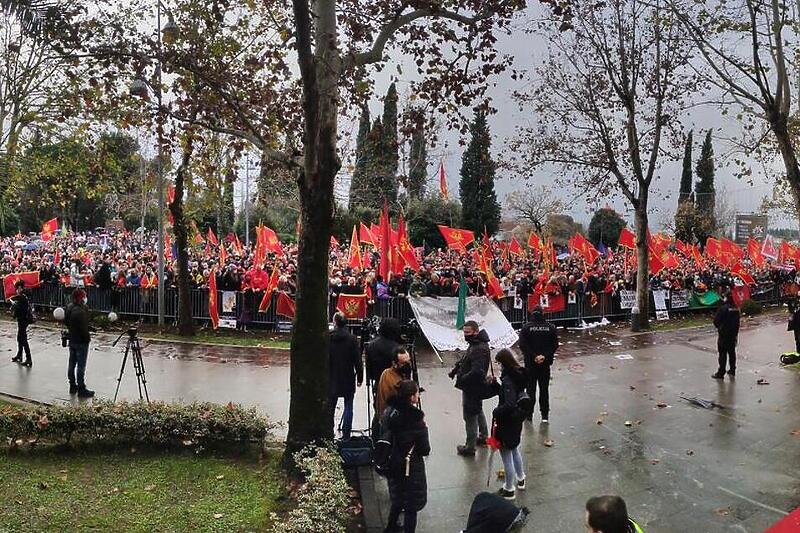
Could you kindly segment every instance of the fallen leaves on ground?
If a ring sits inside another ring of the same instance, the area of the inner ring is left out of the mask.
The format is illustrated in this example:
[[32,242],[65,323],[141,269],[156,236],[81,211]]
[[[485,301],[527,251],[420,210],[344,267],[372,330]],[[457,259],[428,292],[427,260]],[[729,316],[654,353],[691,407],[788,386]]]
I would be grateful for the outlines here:
[[689,449],[689,450],[686,451],[686,454],[689,456],[693,456],[695,454],[694,450]]
[[658,404],[657,402],[657,407],[660,409],[668,407],[668,404],[663,402],[659,402]]
[[757,380],[757,384],[760,385],[768,385],[770,384],[768,380],[765,378],[760,378]]
[[545,447],[551,447],[554,445],[554,441],[551,439],[545,439],[543,443]]
[[793,436],[800,436],[800,427],[799,429],[792,430],[790,434]]
[[730,508],[728,507],[721,507],[723,508],[718,508],[714,510],[715,513],[720,516],[726,516],[731,513],[730,512]]
[[222,513],[215,513],[213,516],[214,519],[220,519],[224,517],[224,514]]
[[222,480],[224,479],[224,475],[221,474],[216,476],[216,480]]

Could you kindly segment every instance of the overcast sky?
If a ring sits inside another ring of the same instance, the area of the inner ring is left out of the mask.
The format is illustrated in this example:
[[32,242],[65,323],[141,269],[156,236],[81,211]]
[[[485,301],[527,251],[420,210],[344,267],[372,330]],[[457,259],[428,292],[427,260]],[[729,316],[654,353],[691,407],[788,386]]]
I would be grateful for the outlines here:
[[[726,200],[739,212],[750,212],[758,210],[762,197],[771,194],[774,176],[764,176],[760,166],[753,165],[753,186],[735,177],[730,162],[730,147],[723,139],[736,136],[740,126],[735,119],[724,118],[717,107],[694,108],[684,121],[686,127],[695,131],[694,159],[699,155],[701,142],[707,128],[714,128],[717,190],[724,189]],[[518,128],[527,124],[532,118],[521,113],[512,99],[513,92],[524,87],[530,80],[512,80],[509,72],[493,79],[490,94],[498,112],[488,118],[493,141],[492,154],[496,160],[508,155],[508,144],[515,136]],[[499,50],[514,56],[514,69],[530,71],[545,54],[541,40],[518,29],[529,19],[536,16],[541,8],[539,2],[534,2],[517,24],[511,35],[501,37],[498,43]],[[650,198],[650,226],[659,230],[663,218],[674,215],[682,162],[678,159],[663,165],[654,183]],[[435,177],[439,159],[443,159],[448,179],[448,186],[451,196],[457,196],[463,146],[458,145],[459,133],[442,130],[439,144],[429,149],[429,188],[439,188]],[[402,57],[393,57],[389,66],[375,76],[376,95],[369,106],[373,119],[383,111],[380,100],[392,79],[396,80],[401,106],[408,96],[412,78],[404,77],[417,70]],[[530,184],[553,183],[553,173],[542,170],[531,173],[527,180],[516,179],[500,171],[496,178],[496,188],[505,218],[511,218],[505,206],[506,193]],[[596,198],[574,198],[574,193],[561,187],[555,187],[564,198],[569,200],[571,215],[581,222],[587,223],[598,202]],[[601,200],[599,208],[608,203],[632,223],[632,212],[620,196]],[[345,200],[349,183],[349,176],[344,168],[337,187],[337,197]],[[358,124],[342,123],[343,132],[355,133]],[[770,220],[770,227],[787,226],[787,221]],[[355,147],[349,142],[341,146],[344,156]],[[398,78],[396,63],[401,63],[403,75]],[[795,221],[789,221],[792,227],[797,227]]]

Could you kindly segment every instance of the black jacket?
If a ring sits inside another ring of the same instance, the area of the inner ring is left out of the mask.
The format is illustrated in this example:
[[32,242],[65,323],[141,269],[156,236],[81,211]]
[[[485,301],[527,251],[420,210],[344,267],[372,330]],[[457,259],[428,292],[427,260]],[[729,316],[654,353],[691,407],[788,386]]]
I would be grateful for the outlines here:
[[[535,319],[531,322],[524,324],[519,333],[519,345],[524,357],[525,365],[529,370],[538,366],[544,365],[548,366],[552,365],[554,359],[554,355],[559,345],[559,340],[556,327],[542,318],[540,319]],[[534,360],[537,355],[543,355],[546,361],[541,365],[535,365]]]
[[111,271],[110,267],[108,263],[104,263],[97,272],[94,277],[94,281],[97,286],[102,290],[109,290],[113,287],[113,283],[111,277]]
[[496,436],[504,449],[514,449],[520,444],[523,418],[517,407],[519,397],[527,385],[528,377],[526,369],[521,367],[515,370],[503,368],[501,375],[501,386],[498,405],[494,410],[493,414],[496,424]]
[[474,338],[469,341],[470,345],[463,358],[460,360],[456,377],[456,387],[462,390],[467,396],[474,397],[478,395],[481,391],[482,384],[486,378],[490,363],[490,357],[489,338],[486,330],[481,330]]
[[[430,444],[427,426],[424,421],[424,415],[421,410],[395,397],[388,399],[389,406],[384,410],[381,426],[391,433],[393,474],[387,478],[391,502],[403,508],[419,511],[424,508],[427,502],[427,483],[424,457],[430,455]],[[410,454],[409,476],[405,475],[406,457]]]
[[356,379],[360,384],[363,380],[363,367],[356,338],[345,327],[336,329],[330,334],[329,355],[329,396],[339,398],[354,395],[356,386]]
[[384,319],[381,323],[379,331],[380,336],[368,343],[365,350],[366,354],[367,376],[372,382],[378,382],[383,371],[391,366],[393,352],[400,345],[401,337],[401,327],[400,322],[395,319]]
[[27,327],[31,322],[31,313],[29,300],[23,292],[22,294],[14,296],[12,300],[12,314],[20,327]]
[[65,314],[65,323],[68,329],[70,343],[81,344],[89,344],[91,339],[89,327],[90,318],[88,308],[84,305],[70,304],[67,308]]
[[739,309],[726,300],[719,308],[714,319],[714,325],[718,331],[720,341],[736,342],[738,335],[740,324],[740,314]]
[[511,502],[493,493],[483,492],[477,495],[473,501],[469,514],[467,526],[465,533],[501,533],[507,531],[510,527],[518,518],[520,514],[520,510]]

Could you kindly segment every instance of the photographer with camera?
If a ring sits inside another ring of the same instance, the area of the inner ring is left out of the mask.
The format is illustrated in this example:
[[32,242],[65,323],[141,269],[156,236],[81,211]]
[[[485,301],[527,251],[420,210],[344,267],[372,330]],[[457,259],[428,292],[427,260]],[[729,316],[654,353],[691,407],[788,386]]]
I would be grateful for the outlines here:
[[70,384],[70,394],[77,394],[79,398],[90,398],[94,396],[95,392],[86,388],[85,381],[85,374],[87,362],[89,345],[91,339],[90,332],[94,330],[90,325],[90,313],[86,304],[87,298],[84,289],[76,288],[72,294],[72,303],[66,308],[64,321],[68,330],[69,350],[70,356],[67,376]]
[[476,445],[485,446],[488,430],[482,402],[485,397],[483,393],[486,386],[486,381],[490,363],[489,337],[485,330],[481,330],[475,321],[467,321],[463,327],[464,337],[469,346],[466,353],[449,374],[451,378],[455,377],[455,387],[462,391],[462,407],[465,424],[466,438],[465,445],[457,445],[457,453],[462,456],[470,457],[475,455]]
[[[27,329],[34,321],[33,309],[24,291],[25,284],[22,279],[18,279],[14,284],[17,293],[11,299],[12,304],[11,309],[12,316],[16,319],[18,327],[17,338],[18,351],[12,361],[19,363],[23,366],[32,367],[32,359],[27,334]],[[22,362],[23,350],[26,357],[24,362]]]

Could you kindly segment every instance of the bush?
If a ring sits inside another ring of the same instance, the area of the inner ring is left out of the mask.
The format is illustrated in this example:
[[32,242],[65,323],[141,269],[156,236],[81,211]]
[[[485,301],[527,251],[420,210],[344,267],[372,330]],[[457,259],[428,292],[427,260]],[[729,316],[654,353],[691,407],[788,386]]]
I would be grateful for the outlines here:
[[742,314],[746,316],[753,316],[761,314],[763,310],[762,306],[757,302],[751,299],[747,299],[742,302],[741,309]]
[[294,455],[296,464],[305,477],[305,483],[299,487],[297,494],[297,507],[291,510],[283,521],[273,514],[273,533],[344,533],[352,515],[349,511],[350,502],[349,489],[341,464],[341,458],[335,450],[328,448],[319,448],[309,447]]
[[0,440],[7,441],[13,446],[26,442],[32,444],[42,441],[50,443],[70,443],[74,439],[86,444],[105,443],[123,446],[140,445],[166,447],[175,446],[200,448],[207,447],[221,448],[236,444],[243,445],[255,442],[262,444],[274,426],[252,408],[247,409],[231,403],[226,406],[211,403],[173,404],[158,402],[115,403],[96,399],[92,404],[40,406],[29,408],[7,407],[0,409]]

